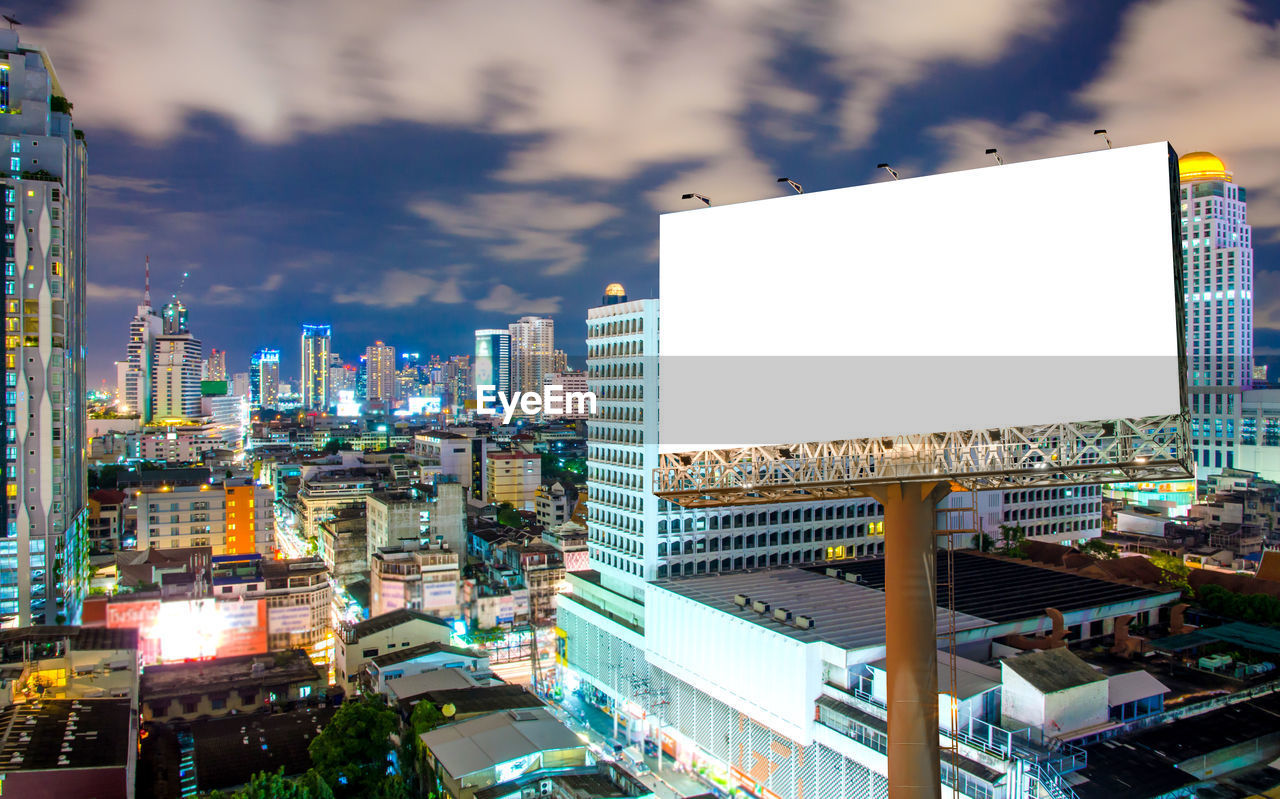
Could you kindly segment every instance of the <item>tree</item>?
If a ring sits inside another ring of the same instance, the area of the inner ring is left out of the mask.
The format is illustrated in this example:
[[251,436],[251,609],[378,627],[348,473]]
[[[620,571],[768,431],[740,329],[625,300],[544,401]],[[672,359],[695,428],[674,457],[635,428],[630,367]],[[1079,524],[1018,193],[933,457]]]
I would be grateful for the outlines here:
[[1020,525],[1010,525],[1000,524],[1001,539],[997,551],[1001,554],[1009,557],[1026,558],[1025,544],[1026,536],[1025,529]]
[[1096,538],[1087,540],[1080,548],[1082,552],[1103,560],[1108,560],[1117,559],[1119,556],[1114,547],[1107,544],[1099,539]]
[[424,699],[416,704],[410,718],[409,725],[412,735],[415,740],[421,735],[434,729],[447,721],[447,717],[430,701]]
[[994,539],[986,533],[979,533],[972,536],[971,543],[972,548],[984,553],[990,553],[994,546]]
[[519,528],[523,527],[524,521],[518,512],[510,502],[503,502],[499,506],[496,520],[499,524],[510,527]]
[[390,736],[398,726],[395,712],[376,698],[365,698],[343,704],[320,735],[313,740],[308,750],[316,770],[338,798],[372,796],[387,778],[388,756],[393,746]]

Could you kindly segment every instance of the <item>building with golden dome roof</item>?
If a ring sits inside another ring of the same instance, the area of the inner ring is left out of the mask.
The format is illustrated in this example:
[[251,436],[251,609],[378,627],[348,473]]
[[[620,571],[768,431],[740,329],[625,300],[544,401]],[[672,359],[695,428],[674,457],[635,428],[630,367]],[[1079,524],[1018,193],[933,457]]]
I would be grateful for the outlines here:
[[1197,151],[1179,157],[1180,182],[1196,182],[1206,180],[1221,180],[1229,182],[1233,181],[1233,176],[1222,160],[1213,154],[1206,151]]
[[625,289],[621,283],[614,282],[607,285],[602,298],[602,305],[606,306],[624,303],[628,301]]
[[1209,152],[1197,151],[1179,157],[1180,194],[1187,359],[1189,374],[1192,448],[1199,478],[1210,476],[1225,468],[1254,468],[1245,450],[1256,447],[1263,426],[1245,410],[1247,394],[1253,383],[1253,269],[1250,225],[1246,224],[1246,189],[1237,185],[1222,159]]

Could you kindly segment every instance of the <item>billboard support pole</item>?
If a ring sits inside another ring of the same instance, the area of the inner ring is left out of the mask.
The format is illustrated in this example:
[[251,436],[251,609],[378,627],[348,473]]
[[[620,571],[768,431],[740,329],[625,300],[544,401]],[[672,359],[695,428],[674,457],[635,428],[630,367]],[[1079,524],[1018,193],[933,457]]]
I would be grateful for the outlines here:
[[888,753],[888,786],[890,799],[941,799],[941,786],[938,715],[936,590],[937,586],[934,521],[937,503],[951,491],[950,481],[916,483],[892,483],[868,487],[866,491],[884,506]]

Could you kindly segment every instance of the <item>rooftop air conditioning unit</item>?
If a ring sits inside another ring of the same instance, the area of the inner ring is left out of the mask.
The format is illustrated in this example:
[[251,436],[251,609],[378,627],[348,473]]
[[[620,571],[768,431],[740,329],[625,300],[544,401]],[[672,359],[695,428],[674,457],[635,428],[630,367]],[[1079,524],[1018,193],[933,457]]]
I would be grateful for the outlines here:
[[759,614],[766,614],[770,612],[770,606],[768,603],[757,600],[752,603],[752,609]]
[[849,582],[854,583],[862,583],[863,579],[861,574],[850,572],[846,572],[844,575],[844,579]]
[[554,782],[550,779],[544,779],[540,782],[539,791],[540,796],[552,796],[554,793]]
[[792,612],[784,608],[779,607],[773,610],[773,616],[774,620],[784,623],[788,623],[792,621],[793,616]]
[[739,607],[746,607],[750,602],[750,597],[744,594],[736,594],[734,598],[734,604]]
[[832,567],[826,567],[825,572],[826,576],[833,577],[839,579],[843,578],[844,574],[843,570]]
[[811,629],[816,625],[812,617],[804,615],[795,616],[794,622],[796,627],[803,629]]

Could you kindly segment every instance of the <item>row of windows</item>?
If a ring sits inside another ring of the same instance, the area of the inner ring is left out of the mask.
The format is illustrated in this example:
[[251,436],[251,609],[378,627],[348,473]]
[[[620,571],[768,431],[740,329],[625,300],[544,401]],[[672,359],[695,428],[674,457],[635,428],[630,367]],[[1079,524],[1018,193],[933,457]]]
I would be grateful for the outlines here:
[[873,522],[869,524],[852,525],[813,530],[789,531],[706,538],[658,542],[656,554],[660,557],[668,555],[687,555],[710,551],[750,549],[767,546],[786,546],[797,543],[843,540],[847,537],[863,537],[867,535],[883,535],[883,522]]
[[607,336],[620,335],[644,332],[644,321],[642,316],[605,322],[588,322],[588,339]]

